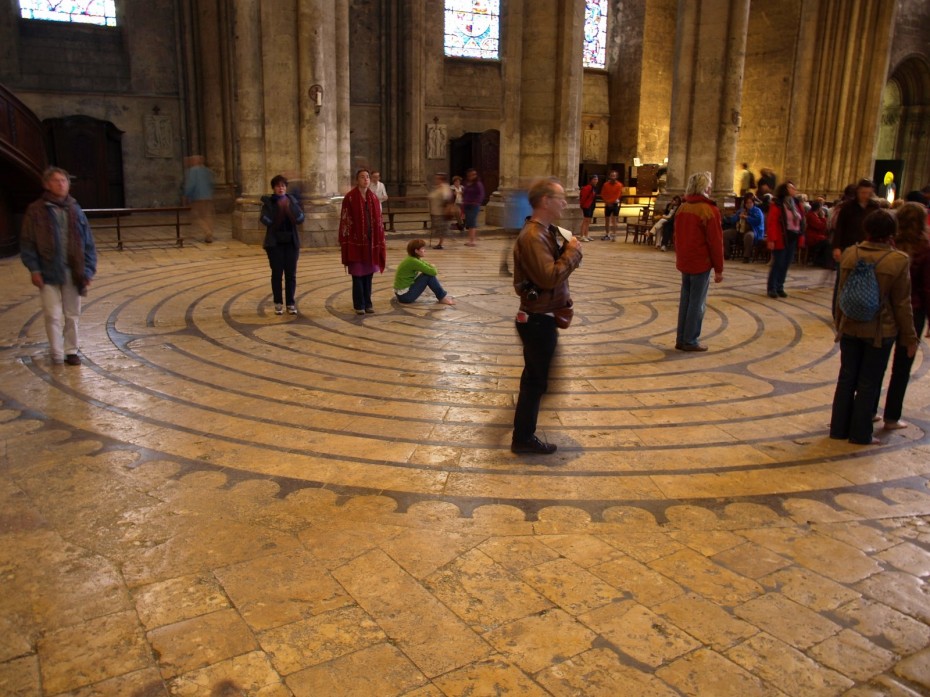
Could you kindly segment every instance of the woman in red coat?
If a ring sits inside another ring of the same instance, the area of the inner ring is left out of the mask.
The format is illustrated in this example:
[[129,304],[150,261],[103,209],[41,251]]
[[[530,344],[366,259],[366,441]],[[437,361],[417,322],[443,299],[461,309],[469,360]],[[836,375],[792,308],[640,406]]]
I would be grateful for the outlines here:
[[370,187],[370,172],[366,169],[359,169],[356,174],[356,187],[349,191],[343,199],[339,231],[342,260],[352,278],[352,293],[355,312],[360,315],[374,312],[371,296],[373,275],[375,271],[383,272],[386,265],[385,237],[380,202]]
[[589,228],[595,210],[597,193],[598,175],[592,174],[589,178],[588,183],[580,190],[579,197],[579,205],[582,210],[583,216],[582,224],[579,239],[584,242],[592,241],[589,235]]
[[767,284],[767,293],[770,298],[787,297],[784,286],[788,270],[796,252],[797,246],[805,230],[804,214],[795,198],[796,194],[795,185],[789,180],[776,187],[775,197],[769,205],[766,222],[766,245],[772,253],[772,261]]
[[832,248],[827,233],[827,220],[822,202],[818,200],[811,203],[811,208],[805,216],[806,228],[805,238],[809,257],[814,264],[820,267],[833,269]]

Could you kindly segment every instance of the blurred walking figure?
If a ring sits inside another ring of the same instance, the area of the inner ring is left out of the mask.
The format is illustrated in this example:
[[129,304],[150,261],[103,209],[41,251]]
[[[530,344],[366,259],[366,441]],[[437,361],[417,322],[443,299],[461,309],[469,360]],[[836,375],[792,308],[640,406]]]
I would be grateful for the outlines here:
[[188,168],[185,176],[184,191],[184,199],[190,205],[195,224],[200,230],[206,243],[213,243],[214,221],[214,204],[213,200],[214,186],[214,177],[212,171],[204,165],[204,158],[200,155],[194,155],[187,159]]
[[465,215],[465,226],[468,232],[468,240],[465,244],[469,246],[476,246],[477,226],[477,221],[481,206],[484,202],[485,190],[476,170],[472,168],[467,170],[463,193],[463,203]]

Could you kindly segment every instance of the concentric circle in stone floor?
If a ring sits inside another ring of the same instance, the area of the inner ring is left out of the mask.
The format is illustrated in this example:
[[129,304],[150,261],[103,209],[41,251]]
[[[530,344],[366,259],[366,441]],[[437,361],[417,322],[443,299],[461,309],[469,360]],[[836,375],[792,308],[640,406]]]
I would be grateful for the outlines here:
[[514,456],[508,447],[522,358],[512,318],[517,304],[509,279],[498,272],[505,240],[486,240],[476,249],[456,245],[429,255],[458,304],[447,308],[427,298],[407,307],[392,301],[392,268],[403,256],[403,242],[389,245],[390,270],[374,279],[375,315],[356,316],[352,310],[350,282],[335,250],[303,250],[298,272],[298,316],[274,315],[265,256],[257,249],[168,250],[158,253],[105,253],[82,318],[82,368],[50,366],[36,293],[13,284],[2,309],[4,397],[8,402],[64,424],[141,449],[212,466],[354,492],[382,492],[401,500],[443,499],[467,509],[477,502],[512,501],[578,505],[812,495],[902,482],[930,471],[930,398],[923,349],[917,359],[905,409],[911,428],[881,435],[882,445],[867,448],[830,440],[826,430],[839,361],[829,320],[832,276],[820,269],[792,267],[786,300],[764,297],[765,267],[759,264],[728,264],[723,284],[711,286],[702,340],[711,347],[706,354],[688,354],[673,350],[679,281],[673,255],[634,245],[591,242],[571,282],[577,310],[572,328],[562,332],[549,391],[540,416],[540,434],[560,446],[552,457]]

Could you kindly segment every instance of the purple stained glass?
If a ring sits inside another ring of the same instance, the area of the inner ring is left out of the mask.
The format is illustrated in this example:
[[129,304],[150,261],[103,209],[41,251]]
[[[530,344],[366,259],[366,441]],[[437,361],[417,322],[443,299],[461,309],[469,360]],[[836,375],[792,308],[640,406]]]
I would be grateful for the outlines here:
[[21,16],[26,19],[70,22],[101,25],[106,26],[116,26],[115,0],[19,0]]
[[583,63],[584,67],[602,69],[606,67],[606,45],[608,0],[586,0],[584,28],[584,38]]
[[461,57],[495,60],[499,60],[500,28],[500,0],[445,0],[445,23],[444,44],[446,56]]

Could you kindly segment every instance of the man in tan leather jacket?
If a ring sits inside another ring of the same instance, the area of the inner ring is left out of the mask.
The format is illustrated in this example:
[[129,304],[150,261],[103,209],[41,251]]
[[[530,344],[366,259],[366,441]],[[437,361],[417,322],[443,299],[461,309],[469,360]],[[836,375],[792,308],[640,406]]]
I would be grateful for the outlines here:
[[541,397],[547,390],[550,364],[556,348],[559,326],[566,327],[571,320],[572,306],[567,277],[580,265],[582,256],[581,245],[576,238],[563,236],[554,224],[561,216],[566,206],[564,189],[556,180],[546,179],[535,182],[529,189],[529,201],[533,211],[520,233],[514,246],[514,290],[520,297],[520,308],[516,318],[516,327],[522,341],[525,366],[521,377],[520,391],[516,408],[511,449],[514,453],[550,454],[556,451],[556,445],[540,441],[535,434]]

